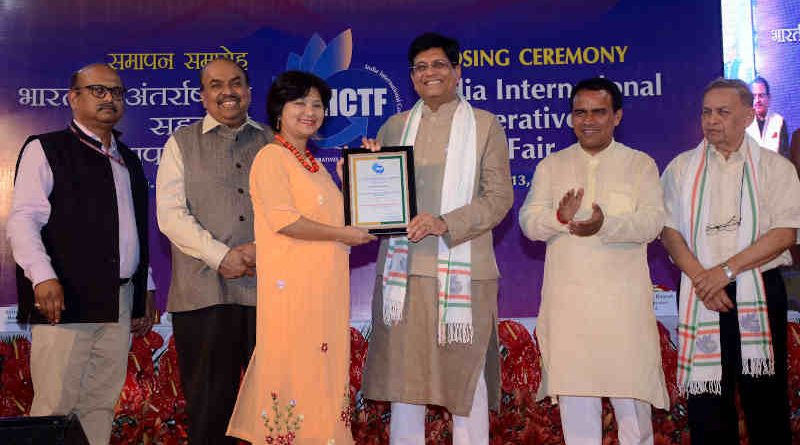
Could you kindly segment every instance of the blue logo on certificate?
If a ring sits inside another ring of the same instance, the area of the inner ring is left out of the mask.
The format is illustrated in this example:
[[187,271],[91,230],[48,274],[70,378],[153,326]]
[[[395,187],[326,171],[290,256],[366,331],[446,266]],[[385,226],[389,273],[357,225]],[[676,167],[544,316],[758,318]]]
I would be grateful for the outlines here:
[[384,171],[384,167],[379,162],[375,162],[371,167],[373,171],[377,174],[382,174]]

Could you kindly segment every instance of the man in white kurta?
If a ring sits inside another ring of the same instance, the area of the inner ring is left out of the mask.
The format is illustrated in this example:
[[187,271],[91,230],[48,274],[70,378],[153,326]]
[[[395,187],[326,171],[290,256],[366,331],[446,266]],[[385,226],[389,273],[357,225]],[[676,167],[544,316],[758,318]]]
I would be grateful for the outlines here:
[[612,134],[622,118],[622,96],[616,85],[606,79],[594,78],[576,84],[571,100],[574,129],[579,142],[550,155],[539,163],[534,175],[532,187],[520,211],[520,225],[528,239],[547,242],[542,299],[536,333],[542,353],[543,378],[539,398],[549,396],[560,404],[566,444],[600,444],[602,440],[601,397],[610,397],[618,423],[620,442],[624,444],[653,444],[651,405],[664,410],[669,403],[662,370],[657,325],[652,306],[652,288],[647,261],[647,246],[660,232],[665,218],[657,166],[649,156],[615,141]]
[[790,413],[787,386],[787,294],[778,267],[792,264],[788,249],[795,244],[800,221],[800,184],[794,168],[787,160],[764,147],[744,132],[754,115],[752,94],[741,80],[717,79],[708,84],[703,94],[701,121],[704,138],[696,148],[679,154],[667,167],[662,178],[667,216],[661,237],[662,243],[681,272],[678,336],[679,344],[677,382],[679,391],[687,395],[690,435],[692,444],[727,444],[739,442],[739,404],[750,444],[788,445],[792,440],[789,421]]
[[789,148],[789,139],[787,126],[783,116],[769,109],[771,99],[769,83],[763,77],[758,77],[751,83],[750,88],[753,95],[753,110],[755,113],[755,118],[747,128],[747,134],[754,139],[759,142],[760,146],[780,154],[788,158],[790,157]]

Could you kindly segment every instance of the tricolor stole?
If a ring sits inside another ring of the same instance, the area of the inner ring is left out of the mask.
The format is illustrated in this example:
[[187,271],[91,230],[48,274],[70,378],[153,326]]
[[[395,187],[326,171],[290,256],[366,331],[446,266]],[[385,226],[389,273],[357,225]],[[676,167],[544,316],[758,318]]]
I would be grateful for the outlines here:
[[[685,273],[681,276],[680,321],[678,325],[679,347],[677,378],[679,388],[682,394],[721,393],[721,352],[719,314],[706,308],[698,298],[691,280]],[[774,374],[774,355],[772,349],[763,279],[759,270],[755,268],[739,274],[736,279],[736,303],[741,336],[742,362],[743,373],[751,375]],[[692,153],[685,178],[682,190],[682,209],[690,209],[688,219],[682,216],[681,233],[689,242],[689,247],[704,267],[710,267],[706,228],[709,209],[708,185],[709,181],[709,163],[712,150],[708,143],[704,141]],[[758,163],[760,159],[760,147],[746,138],[747,143],[742,146],[745,159],[742,167],[741,198],[741,221],[737,233],[738,251],[742,250],[751,245],[760,237],[758,199]]]

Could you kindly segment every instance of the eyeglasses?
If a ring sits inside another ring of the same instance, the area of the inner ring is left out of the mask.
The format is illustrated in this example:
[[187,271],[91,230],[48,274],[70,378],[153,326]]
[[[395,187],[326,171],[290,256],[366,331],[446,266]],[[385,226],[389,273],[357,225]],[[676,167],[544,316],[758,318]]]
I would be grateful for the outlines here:
[[75,90],[88,89],[95,98],[103,99],[109,92],[113,100],[121,100],[124,96],[127,90],[123,87],[116,86],[114,87],[108,87],[103,85],[96,84],[79,87],[72,88]]
[[741,224],[741,216],[733,215],[726,222],[719,224],[707,224],[705,230],[707,235],[715,235],[722,232],[736,232]]
[[424,73],[430,68],[436,71],[444,71],[448,69],[454,65],[450,60],[439,59],[433,61],[430,65],[426,63],[422,62],[410,66],[410,70],[415,74],[419,75]]

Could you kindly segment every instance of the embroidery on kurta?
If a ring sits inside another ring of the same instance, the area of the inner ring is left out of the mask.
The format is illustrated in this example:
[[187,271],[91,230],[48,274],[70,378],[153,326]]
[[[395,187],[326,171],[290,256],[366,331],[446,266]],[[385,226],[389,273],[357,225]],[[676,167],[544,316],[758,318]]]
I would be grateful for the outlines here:
[[293,445],[297,433],[300,429],[305,416],[295,414],[296,400],[290,400],[285,407],[281,407],[278,396],[276,392],[271,392],[272,407],[272,415],[271,419],[266,409],[262,411],[261,416],[265,427],[268,433],[265,436],[265,443],[272,445]]
[[348,429],[351,427],[353,417],[355,411],[353,406],[351,403],[349,388],[349,382],[345,387],[342,405],[342,409],[339,418],[340,421],[343,422]]

